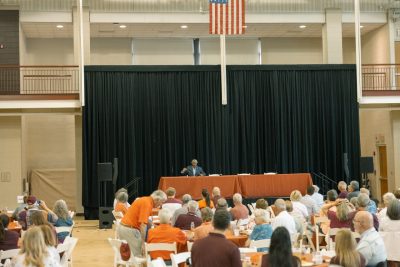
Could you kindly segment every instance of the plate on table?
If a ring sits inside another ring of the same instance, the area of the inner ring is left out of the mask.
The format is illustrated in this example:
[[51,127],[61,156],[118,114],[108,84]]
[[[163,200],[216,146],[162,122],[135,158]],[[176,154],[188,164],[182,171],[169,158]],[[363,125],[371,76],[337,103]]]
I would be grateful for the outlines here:
[[315,264],[313,262],[303,261],[301,261],[301,266],[303,267],[312,266]]

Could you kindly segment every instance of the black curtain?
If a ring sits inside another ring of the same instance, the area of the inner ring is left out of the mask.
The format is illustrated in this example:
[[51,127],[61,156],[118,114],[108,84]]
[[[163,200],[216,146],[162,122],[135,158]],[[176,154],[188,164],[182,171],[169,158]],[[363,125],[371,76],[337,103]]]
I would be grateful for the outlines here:
[[141,177],[140,194],[148,194],[157,188],[160,176],[178,176],[181,168],[189,164],[191,158],[196,158],[207,173],[231,174],[244,172],[259,173],[274,171],[281,173],[320,172],[340,181],[344,177],[343,154],[348,153],[351,178],[359,179],[359,158],[360,154],[358,110],[356,91],[356,74],[354,65],[282,65],[278,66],[227,66],[228,106],[221,105],[220,66],[85,66],[85,106],[83,112],[83,203],[86,209],[96,208],[98,204],[97,179],[97,162],[111,162],[115,156],[119,159],[118,187],[125,185],[133,177]]

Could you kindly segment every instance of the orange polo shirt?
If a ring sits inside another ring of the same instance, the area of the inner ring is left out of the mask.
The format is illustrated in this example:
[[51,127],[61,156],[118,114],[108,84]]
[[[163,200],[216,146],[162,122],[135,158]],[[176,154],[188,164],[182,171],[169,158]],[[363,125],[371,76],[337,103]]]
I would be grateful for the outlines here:
[[153,199],[150,197],[141,197],[137,199],[136,199],[128,209],[121,221],[121,224],[125,225],[130,226],[139,230],[140,230],[140,226],[142,223],[147,225],[149,216],[151,216],[153,207],[154,206]]
[[116,205],[114,210],[117,212],[122,212],[123,215],[125,215],[127,211],[127,209],[124,203],[120,202],[119,201]]
[[194,241],[201,239],[208,236],[209,233],[214,230],[214,228],[212,224],[212,222],[203,222],[202,225],[196,228],[195,227],[194,234]]
[[[177,242],[177,247],[179,247],[179,243],[183,245],[186,244],[186,236],[182,230],[178,228],[174,227],[169,224],[161,224],[155,228],[149,230],[147,240],[148,243],[170,243]],[[155,251],[150,253],[151,259],[155,259],[159,257],[163,258],[165,260],[170,260],[170,254],[174,252],[166,251]]]
[[[206,202],[204,199],[202,199],[198,201],[199,209],[201,209],[207,207]],[[214,204],[212,200],[210,200],[210,208],[212,209],[214,208]]]

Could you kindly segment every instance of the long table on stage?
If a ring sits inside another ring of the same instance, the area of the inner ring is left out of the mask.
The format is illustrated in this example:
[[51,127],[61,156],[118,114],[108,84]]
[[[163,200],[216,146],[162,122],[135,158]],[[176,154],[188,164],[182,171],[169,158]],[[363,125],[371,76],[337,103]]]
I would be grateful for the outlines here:
[[221,190],[222,197],[231,198],[236,193],[241,193],[245,198],[270,197],[288,197],[292,191],[296,189],[305,194],[307,186],[312,185],[312,180],[309,173],[297,173],[295,174],[258,175],[234,175],[212,176],[203,176],[189,177],[185,176],[171,177],[161,177],[160,179],[158,188],[164,191],[169,187],[174,187],[177,192],[176,197],[181,198],[183,194],[189,193],[194,199],[200,199],[202,189],[206,187],[211,194],[213,186],[218,186]]

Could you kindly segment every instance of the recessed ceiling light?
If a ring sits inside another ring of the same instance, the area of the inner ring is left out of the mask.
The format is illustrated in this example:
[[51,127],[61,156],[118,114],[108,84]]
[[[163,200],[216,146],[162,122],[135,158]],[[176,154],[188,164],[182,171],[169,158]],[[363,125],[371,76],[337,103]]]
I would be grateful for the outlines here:
[[124,29],[128,27],[125,25],[122,25],[118,26],[122,29]]
[[248,26],[246,25],[244,25],[241,27],[246,29]]
[[306,25],[300,25],[299,28],[303,29],[307,27]]
[[61,25],[58,25],[56,27],[59,29],[61,29],[65,26]]
[[181,25],[180,28],[185,29],[189,28],[188,27],[187,25]]
[[361,25],[360,24],[360,28],[363,28],[365,26]]

